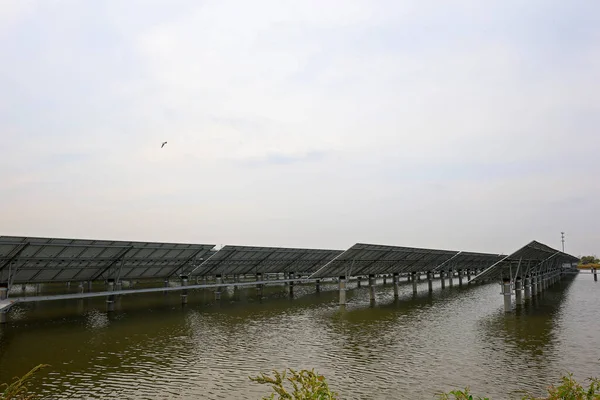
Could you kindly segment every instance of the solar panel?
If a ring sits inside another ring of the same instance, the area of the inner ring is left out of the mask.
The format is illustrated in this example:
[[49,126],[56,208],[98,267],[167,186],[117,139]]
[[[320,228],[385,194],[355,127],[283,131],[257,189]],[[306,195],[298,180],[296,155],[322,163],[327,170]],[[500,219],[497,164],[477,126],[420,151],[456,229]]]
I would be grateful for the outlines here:
[[193,274],[202,276],[209,275],[222,275],[270,273],[295,272],[301,274],[313,272],[321,265],[341,253],[341,250],[304,249],[292,248],[261,247],[243,246],[234,246],[226,245],[194,270]]
[[176,274],[185,274],[193,264],[197,262],[215,246],[211,244],[192,244],[114,241],[0,236],[0,281],[15,283],[59,282],[79,280],[164,278]]
[[547,268],[553,268],[567,264],[578,262],[578,258],[545,245],[536,241],[533,241],[511,254],[502,258],[478,275],[473,278],[472,281],[481,279],[508,278],[518,276],[525,276],[529,274],[542,272]]
[[487,266],[499,259],[498,255],[482,253],[464,253],[456,251],[379,245],[357,243],[317,271],[312,277],[356,276],[361,275],[418,272],[438,270],[465,269]]

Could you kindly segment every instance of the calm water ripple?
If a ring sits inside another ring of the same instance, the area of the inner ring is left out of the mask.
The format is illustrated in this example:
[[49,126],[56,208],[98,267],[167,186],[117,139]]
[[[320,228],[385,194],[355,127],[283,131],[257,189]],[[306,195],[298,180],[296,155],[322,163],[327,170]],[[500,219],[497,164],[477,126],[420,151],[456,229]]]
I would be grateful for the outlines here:
[[51,399],[257,399],[266,393],[265,388],[250,382],[248,376],[283,368],[315,368],[328,377],[331,386],[346,399],[432,399],[438,392],[467,386],[498,399],[509,398],[523,388],[538,395],[566,371],[572,371],[579,380],[598,374],[600,311],[596,306],[599,287],[587,274],[562,282],[508,316],[504,314],[497,284],[441,288],[437,280],[432,294],[427,293],[427,281],[420,281],[418,296],[412,295],[412,284],[401,283],[398,301],[394,300],[392,284],[376,287],[376,304],[369,303],[369,288],[352,286],[348,293],[349,304],[343,310],[337,305],[338,295],[335,285],[322,285],[322,293],[315,293],[312,286],[296,286],[293,300],[288,297],[285,287],[268,287],[262,300],[256,298],[256,289],[228,290],[217,303],[211,291],[191,291],[188,306],[181,307],[178,294],[156,294],[128,296],[117,299],[115,312],[107,315],[103,298],[22,305],[11,311],[9,325],[0,328],[0,382],[6,382],[41,362],[53,365],[37,379],[36,391]]

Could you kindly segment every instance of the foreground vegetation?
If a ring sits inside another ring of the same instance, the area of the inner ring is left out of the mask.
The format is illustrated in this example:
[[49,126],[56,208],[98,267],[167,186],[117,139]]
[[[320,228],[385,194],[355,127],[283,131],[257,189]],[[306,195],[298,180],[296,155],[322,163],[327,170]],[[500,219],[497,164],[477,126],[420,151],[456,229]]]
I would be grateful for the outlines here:
[[[525,395],[521,400],[600,400],[600,380],[597,378],[589,378],[590,384],[586,389],[581,384],[574,380],[571,373],[562,377],[560,386],[551,386],[548,390],[548,396],[539,398],[529,395]],[[439,395],[439,400],[491,400],[487,397],[476,397],[471,394],[468,387],[464,390],[458,390]]]
[[30,393],[29,386],[34,375],[40,370],[49,366],[45,364],[40,364],[31,370],[21,378],[15,378],[13,382],[9,384],[4,384],[0,385],[0,390],[5,389],[0,394],[0,400],[32,400],[40,397]]
[[[257,377],[249,377],[253,382],[270,385],[273,392],[267,397],[263,397],[263,400],[336,400],[338,395],[330,391],[324,377],[315,373],[314,370],[303,370],[299,372],[289,369],[289,375],[286,379],[286,372],[273,371],[273,376],[262,374]],[[539,398],[529,395],[522,396],[522,400],[600,400],[600,378],[589,378],[589,386],[585,388],[573,378],[572,373],[562,377],[560,385],[549,387],[547,396]],[[482,397],[474,396],[467,387],[463,390],[457,390],[438,395],[438,399],[443,400],[490,400],[490,397]],[[286,382],[291,386],[291,390],[285,387]]]
[[270,385],[273,392],[267,397],[263,397],[263,400],[283,399],[290,400],[338,400],[337,393],[330,391],[328,385],[324,376],[316,374],[314,369],[297,371],[290,368],[280,373],[277,371],[273,371],[273,376],[262,374],[256,377],[248,378],[255,383]]
[[[339,400],[338,394],[330,390],[324,376],[317,374],[314,370],[299,370],[287,369],[282,372],[274,371],[272,376],[263,373],[258,376],[249,378],[252,382],[270,386],[271,393],[262,400]],[[526,394],[521,400],[600,400],[600,378],[588,378],[589,384],[586,388],[574,379],[572,373],[562,377],[561,382],[558,386],[550,386],[547,396],[539,398]],[[0,385],[0,400],[40,400],[41,396],[32,394],[29,389],[33,376],[48,365],[39,365],[20,378],[15,378],[12,383]],[[462,390],[457,390],[438,395],[438,400],[490,400],[490,398],[476,396],[471,393],[469,387]]]

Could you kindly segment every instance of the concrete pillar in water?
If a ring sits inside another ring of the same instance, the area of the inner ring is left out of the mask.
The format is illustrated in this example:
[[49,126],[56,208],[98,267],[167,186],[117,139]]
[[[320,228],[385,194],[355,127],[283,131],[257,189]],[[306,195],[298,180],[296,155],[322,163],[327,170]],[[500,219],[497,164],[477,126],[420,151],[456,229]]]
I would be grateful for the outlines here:
[[[264,297],[263,296],[263,284],[257,284],[256,288],[257,290],[257,296],[260,298]],[[256,281],[262,281],[262,273],[257,273],[256,276]]]
[[8,296],[8,283],[0,283],[0,300],[5,300]]
[[[188,290],[186,289],[182,289],[181,294],[181,299],[182,305],[187,304],[188,300]],[[188,285],[188,276],[184,275],[182,275],[181,278],[181,286],[184,287]]]
[[452,270],[451,269],[448,273],[449,282],[449,286],[452,287],[453,287],[453,285],[454,271]]
[[458,271],[459,279],[459,286],[462,287],[463,283],[463,271],[461,270]]
[[407,282],[410,282],[411,280],[411,274],[409,274],[411,273],[407,274]]
[[538,292],[538,285],[537,276],[535,275],[534,274],[531,278],[531,285],[532,289],[531,292],[532,296],[537,296]]
[[386,285],[387,283],[387,275],[383,275],[383,285]]
[[511,284],[510,280],[506,279],[505,279],[502,286],[503,290],[504,304],[504,311],[506,312],[510,312],[512,311],[511,298],[512,293],[511,292]]
[[536,276],[537,281],[537,285],[538,293],[541,293],[543,291],[542,276],[541,274],[540,274]]
[[430,293],[433,291],[433,275],[434,275],[430,270],[428,273],[427,271],[428,289]]
[[88,292],[92,292],[93,290],[93,281],[88,281],[87,284],[87,288]]
[[339,304],[341,305],[345,305],[346,303],[346,277],[344,276],[340,276],[339,279]]
[[294,283],[293,278],[294,280],[295,276],[294,272],[290,272],[289,275],[289,279],[291,279],[290,283],[289,284],[289,293],[290,297],[293,297],[294,293]]
[[417,276],[417,281],[420,281],[421,279],[421,274],[419,271],[416,276]]
[[[78,289],[80,293],[84,293],[85,289],[84,282],[82,281],[83,282],[79,282]],[[36,287],[36,293],[37,291],[37,285]]]
[[469,282],[471,279],[471,273],[470,269],[467,269],[466,273],[467,275],[467,280],[469,284],[471,282]]
[[[218,301],[221,299],[221,290],[222,290],[221,286],[217,286],[215,292],[215,300]],[[219,274],[217,274],[215,278],[216,280],[216,284],[218,285],[222,283],[222,276]]]
[[441,288],[444,289],[445,287],[445,276],[444,271],[440,271]]
[[399,295],[399,275],[398,273],[394,273],[393,276],[394,298],[396,298],[397,299]]
[[41,292],[41,285],[42,284],[39,283],[35,284],[35,292],[36,294],[40,294]]
[[370,297],[370,301],[373,302],[375,301],[375,287],[374,289],[375,281],[375,275],[370,274],[369,277],[369,287]]
[[[107,313],[108,312],[113,312],[114,310],[114,306],[115,296],[113,295],[109,295],[106,300]],[[111,291],[110,292],[114,291],[114,279],[108,279],[107,282],[107,291]]]
[[525,287],[523,288],[525,289],[524,292],[525,299],[527,299],[531,298],[531,280],[529,276],[526,276],[524,283]]
[[515,292],[516,304],[519,305],[523,304],[522,297],[522,281],[520,277],[517,277],[515,283]]
[[417,285],[416,272],[412,272],[412,280],[413,294],[417,294]]
[[316,281],[316,291],[317,293],[320,292],[320,281],[318,278]]
[[122,288],[122,282],[119,280],[115,282],[115,289],[116,291],[120,291]]
[[361,288],[361,277],[359,276],[357,276],[357,288]]

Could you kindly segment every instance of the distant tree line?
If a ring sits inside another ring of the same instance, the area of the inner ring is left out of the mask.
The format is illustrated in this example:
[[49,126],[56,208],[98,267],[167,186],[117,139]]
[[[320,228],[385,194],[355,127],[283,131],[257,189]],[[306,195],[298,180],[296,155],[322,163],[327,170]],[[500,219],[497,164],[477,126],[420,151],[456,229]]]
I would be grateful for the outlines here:
[[583,265],[592,264],[596,264],[600,263],[600,261],[595,255],[592,255],[588,256],[584,256],[580,258],[580,264]]

